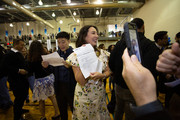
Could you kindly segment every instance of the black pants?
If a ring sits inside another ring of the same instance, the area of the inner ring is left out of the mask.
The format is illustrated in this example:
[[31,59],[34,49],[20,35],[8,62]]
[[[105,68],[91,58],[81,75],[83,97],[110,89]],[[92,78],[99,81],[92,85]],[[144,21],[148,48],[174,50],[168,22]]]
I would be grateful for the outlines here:
[[13,85],[13,90],[12,88],[13,92],[14,96],[15,96],[14,105],[13,112],[14,110],[14,120],[19,120],[21,118],[22,112],[22,108],[24,104],[24,102],[26,98],[28,93],[28,89],[27,85],[22,84],[20,85]]
[[55,88],[56,98],[58,105],[61,116],[61,120],[68,120],[68,112],[67,108],[68,110],[68,104],[70,107],[71,111],[73,111],[73,106],[74,92],[72,94],[72,91],[74,91],[69,89],[73,89],[69,87],[68,83],[59,82],[55,82]]
[[135,101],[131,93],[128,89],[125,89],[120,86],[116,84],[115,85],[115,93],[116,101],[115,112],[115,116],[114,120],[123,120],[123,115],[125,112],[125,120],[133,120],[135,119],[135,115],[133,111],[131,110],[130,105],[131,104],[135,105]]

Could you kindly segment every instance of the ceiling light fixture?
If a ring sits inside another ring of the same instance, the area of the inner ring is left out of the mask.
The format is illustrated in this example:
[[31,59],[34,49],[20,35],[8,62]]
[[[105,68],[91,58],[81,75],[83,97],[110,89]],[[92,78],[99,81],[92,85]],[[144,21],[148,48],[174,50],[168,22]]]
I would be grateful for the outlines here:
[[99,10],[96,10],[96,15],[99,15]]
[[79,21],[81,20],[77,19],[77,23],[81,22]]
[[131,22],[133,19],[133,17],[131,17],[130,20]]
[[13,25],[14,24],[10,23],[10,27],[13,27]]
[[97,4],[103,4],[102,0],[98,0],[94,3]]
[[69,5],[71,2],[71,0],[66,0],[66,1]]
[[26,24],[28,27],[30,25],[28,21]]
[[75,17],[77,15],[75,11],[74,10],[73,14]]
[[16,3],[14,1],[13,4],[14,5],[16,6]]
[[60,24],[64,23],[62,22],[64,21],[60,20]]
[[41,6],[42,4],[43,6],[43,4],[42,0],[39,0],[38,4]]
[[52,17],[55,17],[56,16],[54,12],[52,13]]

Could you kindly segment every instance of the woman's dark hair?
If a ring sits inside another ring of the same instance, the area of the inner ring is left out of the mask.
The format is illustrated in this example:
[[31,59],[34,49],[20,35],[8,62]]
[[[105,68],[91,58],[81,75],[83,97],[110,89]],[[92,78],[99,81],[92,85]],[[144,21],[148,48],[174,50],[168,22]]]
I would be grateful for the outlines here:
[[112,47],[116,45],[109,45],[108,48],[108,52],[112,53],[110,52],[112,52]]
[[102,49],[106,46],[104,44],[100,44],[98,48],[101,49]]
[[25,42],[21,39],[13,39],[13,46],[17,45],[21,42],[19,41]]
[[32,42],[29,49],[28,61],[32,62],[37,61],[41,61],[42,60],[41,55],[45,55],[46,53],[43,46],[39,41],[36,40]]
[[83,45],[83,44],[87,44],[87,43],[85,39],[87,35],[88,31],[90,27],[94,27],[96,30],[98,34],[98,28],[96,26],[90,25],[85,25],[87,26],[82,27],[79,33],[76,43],[76,47],[79,47]]

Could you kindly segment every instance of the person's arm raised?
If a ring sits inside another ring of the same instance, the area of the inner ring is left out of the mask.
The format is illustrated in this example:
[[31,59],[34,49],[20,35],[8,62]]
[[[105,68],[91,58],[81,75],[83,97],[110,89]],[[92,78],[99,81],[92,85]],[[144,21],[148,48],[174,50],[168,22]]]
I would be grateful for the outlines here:
[[133,95],[136,102],[137,106],[141,106],[152,102],[157,100],[156,91],[156,85],[155,80],[149,70],[143,67],[140,63],[135,55],[133,55],[130,57],[127,51],[127,49],[126,48],[122,57],[123,61],[123,70],[122,74],[126,83],[132,94]]

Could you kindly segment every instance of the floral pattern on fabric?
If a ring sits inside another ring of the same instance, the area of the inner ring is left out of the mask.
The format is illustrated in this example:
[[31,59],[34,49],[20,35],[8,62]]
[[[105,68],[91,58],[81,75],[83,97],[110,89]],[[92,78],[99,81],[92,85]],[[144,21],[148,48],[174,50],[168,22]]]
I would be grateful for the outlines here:
[[49,97],[54,95],[54,76],[55,75],[51,74],[50,75],[43,78],[41,78],[35,79],[34,87],[33,92],[33,98],[32,96],[33,101],[38,100],[36,101],[45,100]]
[[[73,116],[73,120],[110,120],[109,111],[108,113],[106,102],[106,98],[105,94],[104,83],[101,81],[97,82],[97,83],[92,80],[88,80],[88,82],[84,85],[86,86],[81,86],[78,82],[76,85],[74,97],[74,107]],[[67,63],[73,66],[79,66],[79,65],[76,54],[74,53],[73,53],[66,59]],[[107,56],[104,54],[101,54],[98,58],[103,62],[103,70],[105,69],[107,61],[106,62],[104,61]],[[103,57],[102,55],[103,55],[105,56]]]

